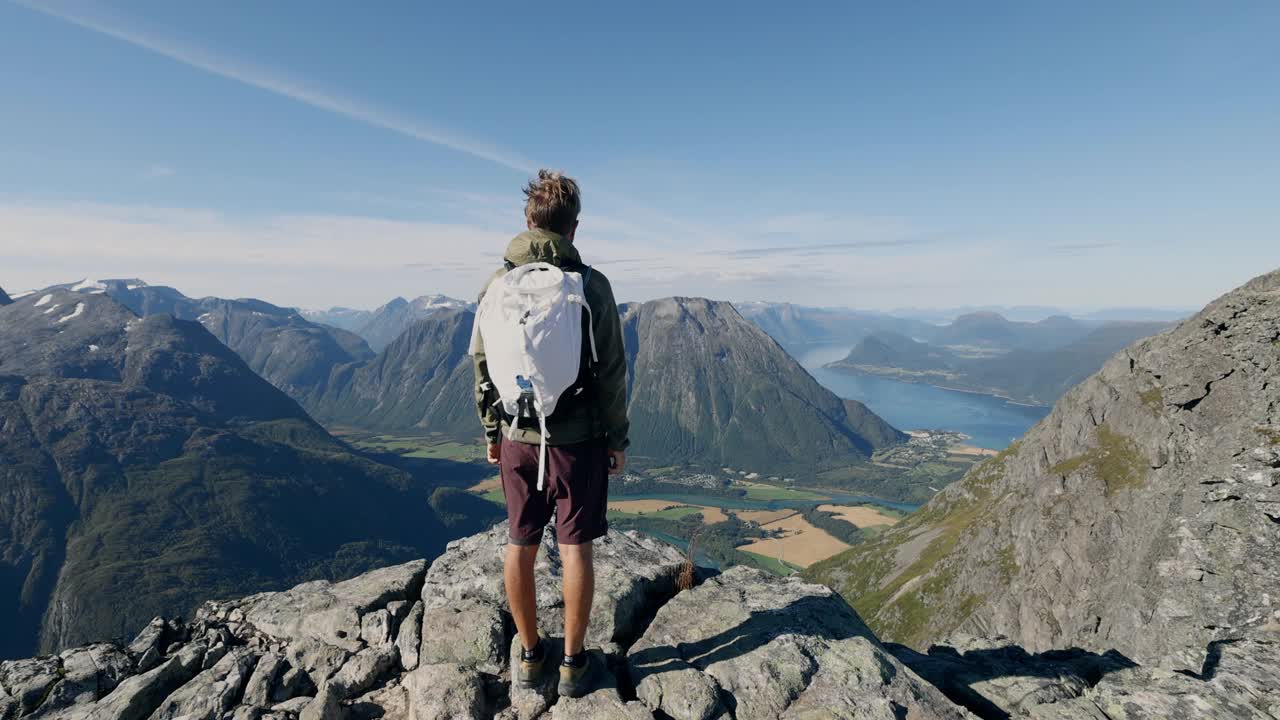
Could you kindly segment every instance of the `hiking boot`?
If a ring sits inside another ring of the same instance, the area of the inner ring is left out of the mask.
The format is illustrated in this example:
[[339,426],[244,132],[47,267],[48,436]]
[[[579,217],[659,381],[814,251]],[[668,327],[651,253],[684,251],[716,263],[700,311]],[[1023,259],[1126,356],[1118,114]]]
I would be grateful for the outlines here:
[[540,638],[539,644],[540,654],[536,659],[531,660],[527,659],[522,647],[517,643],[517,661],[515,665],[515,681],[518,686],[525,689],[533,689],[542,686],[546,679],[546,668],[549,652],[544,638]]
[[558,688],[558,694],[563,697],[576,698],[582,697],[595,689],[600,679],[601,669],[599,662],[594,653],[583,651],[584,660],[581,665],[575,667],[562,663],[559,669],[560,676]]

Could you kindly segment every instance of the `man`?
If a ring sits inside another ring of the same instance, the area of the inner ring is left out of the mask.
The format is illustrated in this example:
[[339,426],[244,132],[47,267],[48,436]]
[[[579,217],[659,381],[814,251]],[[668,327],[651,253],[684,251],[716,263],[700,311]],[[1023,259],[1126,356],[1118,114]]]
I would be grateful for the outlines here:
[[[618,310],[607,278],[601,273],[584,265],[574,244],[581,205],[578,183],[556,172],[541,170],[525,189],[527,230],[511,240],[496,278],[521,265],[542,261],[582,275],[586,282],[584,295],[591,312],[583,314],[583,344],[577,392],[562,398],[546,421],[545,482],[538,488],[541,437],[536,424],[516,422],[515,431],[496,399],[481,340],[474,349],[475,389],[478,409],[488,444],[488,461],[500,467],[510,526],[504,573],[507,596],[523,649],[514,680],[527,688],[543,682],[546,652],[538,631],[533,567],[545,527],[554,513],[562,563],[565,616],[564,657],[559,673],[559,694],[576,698],[590,691],[602,670],[583,649],[594,593],[592,542],[605,534],[608,475],[624,471],[629,426],[626,403],[626,360]],[[596,352],[594,360],[588,342],[593,334]]]

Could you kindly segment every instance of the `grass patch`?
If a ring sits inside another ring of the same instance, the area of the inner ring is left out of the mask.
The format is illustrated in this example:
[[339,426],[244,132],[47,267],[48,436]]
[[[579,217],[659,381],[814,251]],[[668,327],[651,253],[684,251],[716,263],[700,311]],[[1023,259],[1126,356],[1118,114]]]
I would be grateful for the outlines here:
[[771,501],[776,500],[785,501],[824,500],[828,497],[811,492],[771,486],[751,486],[746,489],[746,499],[761,501]]
[[1087,471],[1105,483],[1105,494],[1109,497],[1124,489],[1141,487],[1145,484],[1147,463],[1135,442],[1127,436],[1112,430],[1105,424],[1098,427],[1098,446],[1082,454],[1059,463],[1050,469],[1051,473],[1067,476],[1083,471]]
[[[983,598],[973,595],[955,597],[955,569],[946,566],[946,561],[967,531],[986,516],[993,504],[993,487],[1003,479],[1009,460],[1018,453],[1021,444],[1015,443],[999,454],[986,460],[972,470],[961,484],[969,493],[948,500],[940,496],[895,527],[846,552],[813,565],[805,573],[806,577],[836,588],[883,639],[920,648],[959,626],[982,602]],[[933,537],[907,567],[887,581],[894,568],[899,547],[926,532],[934,533]],[[919,583],[904,591],[913,582]]]
[[1010,581],[1019,570],[1019,566],[1016,559],[1014,549],[1012,545],[1005,545],[997,554],[996,565],[1001,577],[1006,583]]
[[803,569],[800,567],[772,557],[752,552],[738,550],[743,554],[748,556],[755,560],[762,568],[777,575],[784,576],[788,576]]
[[1272,446],[1280,446],[1280,429],[1272,427],[1260,426],[1254,429],[1263,439],[1267,443]]
[[502,489],[498,489],[492,490],[480,495],[480,497],[491,502],[505,506],[506,502],[505,495]]
[[397,454],[408,458],[449,460],[460,462],[471,462],[485,460],[485,447],[478,443],[462,443],[437,437],[424,437],[381,435],[374,435],[366,437],[350,439],[351,444],[363,450]]
[[641,512],[633,513],[614,510],[609,510],[607,515],[610,519],[623,518],[653,518],[671,520],[680,520],[686,517],[700,515],[704,512],[703,508],[688,506],[679,506],[651,512]]
[[1163,408],[1164,400],[1162,389],[1159,387],[1153,387],[1139,394],[1139,398],[1144,405],[1154,414],[1159,414]]

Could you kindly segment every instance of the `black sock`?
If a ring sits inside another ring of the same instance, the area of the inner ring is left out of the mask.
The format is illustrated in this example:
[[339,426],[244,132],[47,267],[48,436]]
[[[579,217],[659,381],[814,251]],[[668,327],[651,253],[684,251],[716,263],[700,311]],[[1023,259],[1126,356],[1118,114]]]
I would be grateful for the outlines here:
[[563,659],[562,664],[567,667],[576,668],[582,667],[586,661],[586,651],[584,650],[575,655],[565,655]]
[[532,650],[528,650],[522,649],[522,659],[526,662],[537,662],[542,660],[544,655],[544,649],[540,639],[539,641]]

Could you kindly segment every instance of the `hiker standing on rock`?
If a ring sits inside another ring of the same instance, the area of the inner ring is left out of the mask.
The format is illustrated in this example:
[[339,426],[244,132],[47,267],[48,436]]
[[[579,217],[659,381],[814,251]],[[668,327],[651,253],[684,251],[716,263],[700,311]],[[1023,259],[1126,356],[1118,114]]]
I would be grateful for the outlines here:
[[527,688],[542,684],[546,651],[538,632],[534,566],[544,529],[554,513],[562,563],[565,613],[564,658],[560,669],[559,694],[575,698],[590,692],[603,670],[583,648],[594,594],[592,542],[606,533],[608,475],[623,472],[628,438],[625,354],[619,314],[608,279],[583,263],[574,242],[581,205],[578,183],[556,172],[541,170],[525,189],[527,230],[509,242],[503,264],[480,295],[472,341],[476,399],[488,446],[488,461],[499,466],[510,526],[504,573],[507,596],[523,649],[514,680]]

